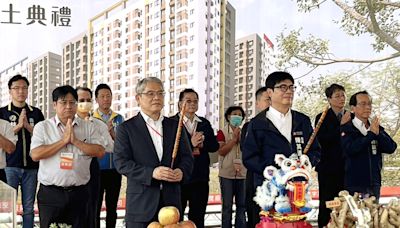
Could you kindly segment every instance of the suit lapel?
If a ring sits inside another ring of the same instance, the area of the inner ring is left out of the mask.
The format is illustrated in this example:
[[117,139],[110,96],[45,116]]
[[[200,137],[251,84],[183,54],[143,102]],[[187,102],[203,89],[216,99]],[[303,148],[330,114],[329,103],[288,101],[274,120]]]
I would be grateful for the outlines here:
[[143,134],[139,134],[143,137],[145,145],[152,145],[150,146],[151,150],[151,154],[155,155],[153,156],[158,162],[159,160],[154,144],[147,127],[146,124],[146,123],[142,115],[140,113],[136,116],[138,116],[136,123],[138,127],[138,129],[144,129]]
[[[164,119],[162,123],[163,129],[163,137],[164,135],[163,142],[163,155],[162,160],[164,164],[169,166],[172,160],[173,143],[171,146],[171,142],[175,143],[175,127],[177,126],[173,126],[171,123],[174,121],[168,121],[165,116]],[[185,128],[181,129],[184,130],[184,129]]]

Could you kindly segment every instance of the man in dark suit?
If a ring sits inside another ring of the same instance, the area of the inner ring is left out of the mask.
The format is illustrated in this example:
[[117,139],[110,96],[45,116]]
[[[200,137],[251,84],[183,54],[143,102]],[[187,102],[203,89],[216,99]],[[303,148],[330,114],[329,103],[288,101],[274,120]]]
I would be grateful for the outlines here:
[[[194,222],[197,228],[204,228],[204,218],[208,202],[209,188],[209,167],[210,163],[209,152],[215,152],[219,149],[219,145],[213,131],[210,122],[204,118],[196,115],[198,108],[198,93],[192,89],[185,89],[180,93],[179,100],[180,109],[185,102],[185,115],[183,121],[185,128],[191,139],[191,144],[193,148],[194,166],[192,175],[190,179],[182,185],[182,210],[184,211],[189,202],[189,209],[188,218]],[[177,120],[179,119],[180,115],[176,114],[173,118]],[[184,218],[182,214],[180,218]]]
[[[295,89],[293,76],[286,72],[273,72],[267,77],[266,82],[267,91],[271,102],[271,106],[260,113],[250,121],[244,141],[242,145],[243,153],[243,161],[248,170],[254,173],[254,187],[261,186],[264,180],[263,173],[266,166],[275,165],[274,159],[276,154],[284,154],[287,158],[294,153],[300,155],[302,154],[307,143],[313,131],[309,117],[297,111],[291,110],[292,103]],[[311,163],[315,166],[319,160],[319,148],[318,144],[315,140],[308,153]]]
[[162,116],[161,111],[164,105],[164,97],[165,93],[162,82],[158,78],[152,77],[147,77],[138,82],[136,89],[136,99],[141,109],[138,115],[126,121],[117,128],[114,150],[114,159],[116,170],[127,177],[126,201],[126,214],[125,219],[127,228],[146,228],[150,222],[157,220],[158,210],[164,206],[176,206],[182,214],[181,205],[181,194],[180,185],[182,180],[186,180],[190,177],[193,166],[193,159],[189,141],[185,131],[182,131],[178,153],[171,169],[172,155],[178,123],[178,121]]
[[[350,112],[344,109],[346,101],[345,87],[337,84],[333,84],[326,88],[325,93],[329,103],[330,107],[320,128],[317,135],[317,139],[321,146],[321,159],[318,172],[319,194],[319,202],[318,225],[321,228],[326,226],[330,219],[331,210],[325,206],[327,201],[333,200],[344,187],[344,157],[341,146],[340,126],[351,120]],[[322,113],[316,115],[315,124],[316,126],[321,117]]]

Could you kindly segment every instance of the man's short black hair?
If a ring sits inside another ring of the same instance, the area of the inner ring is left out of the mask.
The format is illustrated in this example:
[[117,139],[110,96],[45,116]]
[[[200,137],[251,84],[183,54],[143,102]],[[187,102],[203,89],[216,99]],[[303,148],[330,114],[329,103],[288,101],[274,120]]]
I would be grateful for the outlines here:
[[66,85],[58,87],[53,90],[52,95],[53,102],[57,102],[60,99],[64,99],[67,94],[71,94],[77,102],[78,98],[78,96],[76,91],[72,86],[68,85]]
[[111,95],[112,93],[111,89],[107,84],[101,83],[103,84],[100,84],[96,87],[95,92],[95,98],[97,98],[100,90],[102,89],[106,89],[110,91]]
[[8,84],[8,88],[11,89],[12,83],[17,81],[22,80],[26,82],[27,86],[29,86],[29,82],[27,78],[19,74],[16,75],[9,79]]
[[92,98],[93,94],[91,90],[92,89],[90,89],[86,87],[82,87],[78,86],[76,89],[77,94],[79,90],[81,90],[86,91],[90,93],[90,97]]
[[335,84],[332,84],[328,87],[325,89],[325,94],[327,98],[332,98],[332,96],[334,92],[340,90],[338,91],[342,91],[345,92],[345,88],[342,86],[338,84],[334,83]]
[[255,96],[256,94],[256,100],[260,99],[260,97],[261,97],[263,93],[267,91],[267,87],[263,86],[265,87],[262,87],[257,90]]
[[369,93],[368,92],[364,90],[365,91],[360,91],[354,94],[350,97],[349,105],[352,106],[356,106],[357,104],[357,95],[362,94],[368,95],[369,97]]
[[180,92],[179,97],[179,101],[182,101],[184,97],[185,94],[188,93],[195,93],[197,98],[199,98],[198,93],[194,90],[190,88],[188,88],[184,89],[184,90]]
[[236,110],[240,110],[242,114],[243,120],[245,117],[245,113],[242,107],[240,106],[229,106],[224,115],[226,121],[229,122],[228,116],[231,115],[232,112]]
[[265,85],[266,88],[274,89],[275,85],[282,81],[287,80],[287,79],[291,81],[294,85],[294,78],[287,72],[280,71],[276,71],[270,74],[269,74],[266,80]]

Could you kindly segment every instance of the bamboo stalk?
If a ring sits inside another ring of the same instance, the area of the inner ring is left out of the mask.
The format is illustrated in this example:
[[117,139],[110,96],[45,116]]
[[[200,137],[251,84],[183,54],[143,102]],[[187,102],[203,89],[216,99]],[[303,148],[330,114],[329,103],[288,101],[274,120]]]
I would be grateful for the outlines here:
[[309,139],[304,150],[303,154],[307,154],[311,146],[314,141],[317,134],[324,120],[329,109],[329,106],[327,105],[320,118],[314,129],[312,134]]
[[173,150],[172,155],[171,168],[173,168],[173,166],[175,159],[176,158],[179,146],[180,138],[181,138],[181,134],[183,126],[183,121],[185,113],[185,109],[186,103],[185,101],[182,105],[181,111],[180,112],[180,116],[178,124],[178,129],[177,129],[175,141]]

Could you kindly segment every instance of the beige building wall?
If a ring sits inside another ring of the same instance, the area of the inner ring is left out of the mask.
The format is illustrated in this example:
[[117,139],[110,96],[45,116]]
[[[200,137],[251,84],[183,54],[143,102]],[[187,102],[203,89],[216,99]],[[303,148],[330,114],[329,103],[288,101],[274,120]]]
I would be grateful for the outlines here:
[[[246,112],[246,121],[254,117],[256,113],[255,102],[256,99],[255,94],[258,88],[265,86],[265,80],[267,76],[271,71],[272,62],[271,61],[271,57],[273,49],[273,45],[265,35],[262,39],[258,34],[252,34],[236,40],[235,51],[235,93],[234,97],[235,101],[235,105],[241,106]],[[268,39],[268,43],[266,39]]]
[[55,88],[61,85],[61,55],[56,54],[54,53],[48,52],[40,56],[29,62],[28,67],[28,79],[30,82],[28,103],[38,108],[42,111],[45,118],[49,118],[55,115],[55,110],[53,109],[52,92]]
[[86,87],[91,83],[88,83],[88,38],[86,33],[81,33],[75,37],[70,40],[66,41],[63,45],[62,62],[62,85],[70,85],[75,88],[78,86]]

